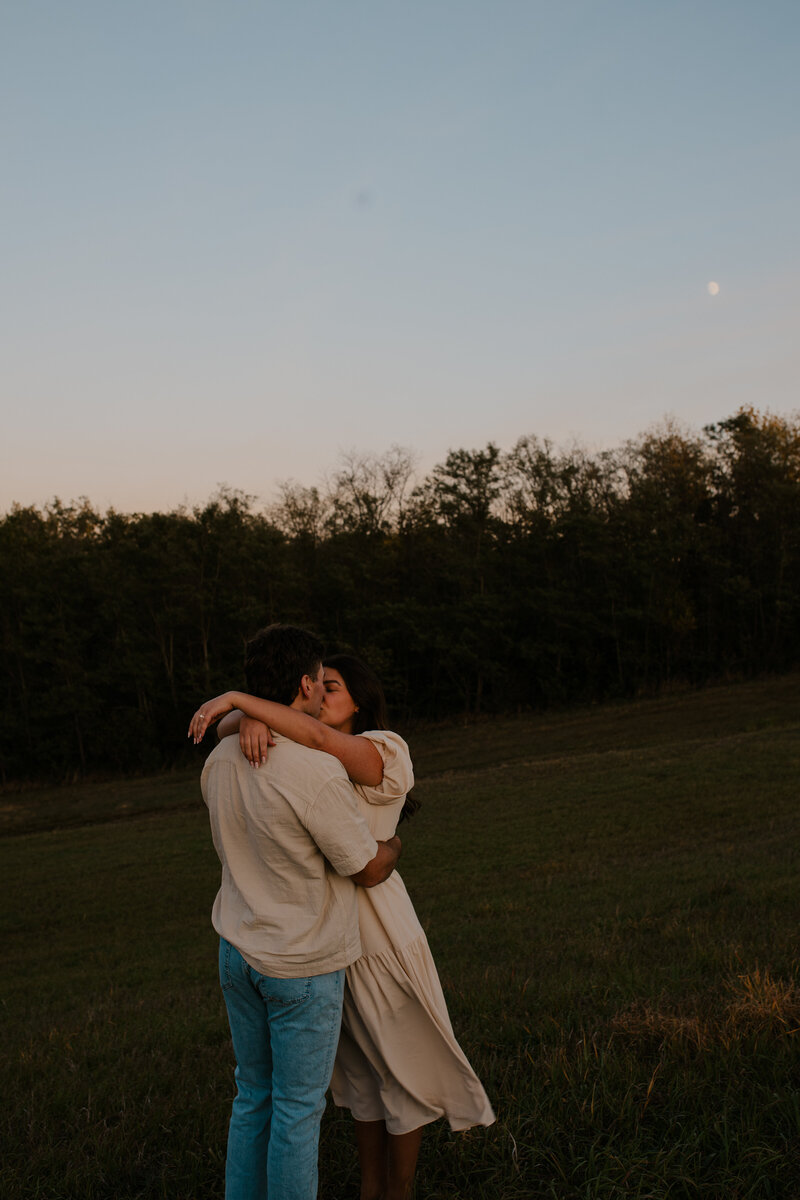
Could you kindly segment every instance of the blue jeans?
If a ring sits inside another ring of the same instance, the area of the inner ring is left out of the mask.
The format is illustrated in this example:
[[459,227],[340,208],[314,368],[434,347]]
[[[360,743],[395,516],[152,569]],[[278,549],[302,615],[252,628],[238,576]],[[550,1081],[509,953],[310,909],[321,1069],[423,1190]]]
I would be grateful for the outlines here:
[[319,1130],[339,1036],[345,971],[289,980],[264,976],[248,965],[236,948],[222,938],[220,946],[220,979],[227,1009],[236,1062],[237,1095],[234,1099],[228,1137],[225,1200],[316,1200],[317,1188]]

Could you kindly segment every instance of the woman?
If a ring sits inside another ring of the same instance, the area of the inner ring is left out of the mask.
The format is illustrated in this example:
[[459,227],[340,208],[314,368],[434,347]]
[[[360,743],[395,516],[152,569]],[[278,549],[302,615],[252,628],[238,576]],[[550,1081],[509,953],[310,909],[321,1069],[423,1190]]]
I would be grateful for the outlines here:
[[[454,1131],[493,1123],[494,1115],[485,1092],[456,1041],[428,943],[397,870],[385,882],[370,889],[358,888],[362,957],[347,968],[342,1030],[331,1085],[334,1102],[353,1113],[361,1171],[361,1200],[405,1200],[411,1190],[424,1125],[445,1115]],[[399,821],[417,807],[407,795],[414,781],[407,743],[387,729],[386,706],[380,682],[364,662],[348,654],[328,658],[324,672],[325,693],[319,721],[290,707],[232,691],[205,703],[192,719],[189,732],[199,742],[208,725],[227,713],[219,728],[220,738],[239,730],[240,745],[254,767],[264,760],[270,731],[338,757],[354,784],[362,812],[376,840],[391,838]]]

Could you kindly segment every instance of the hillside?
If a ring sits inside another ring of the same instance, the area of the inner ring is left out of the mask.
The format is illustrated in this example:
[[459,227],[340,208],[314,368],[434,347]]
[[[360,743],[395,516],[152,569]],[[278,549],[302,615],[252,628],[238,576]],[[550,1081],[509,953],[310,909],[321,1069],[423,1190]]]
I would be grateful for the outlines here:
[[[403,832],[402,874],[427,929],[458,1036],[483,1079],[499,1116],[495,1127],[456,1138],[436,1124],[423,1143],[417,1200],[519,1200],[585,1197],[795,1197],[797,1176],[800,993],[797,948],[800,727],[800,677],[794,676],[558,715],[419,730],[412,734],[423,808]],[[195,774],[6,797],[5,827],[18,833],[0,840],[6,968],[3,975],[5,1105],[0,1189],[7,1200],[139,1200],[221,1198],[225,1130],[232,1088],[232,1061],[208,917],[219,875]],[[349,1121],[330,1109],[324,1123],[321,1200],[339,1200],[357,1187]]]

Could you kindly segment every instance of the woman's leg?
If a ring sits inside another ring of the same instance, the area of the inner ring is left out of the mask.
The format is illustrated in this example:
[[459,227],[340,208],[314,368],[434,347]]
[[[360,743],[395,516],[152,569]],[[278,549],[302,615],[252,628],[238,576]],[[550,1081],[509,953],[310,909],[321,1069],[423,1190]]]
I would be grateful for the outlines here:
[[384,1200],[407,1200],[412,1194],[415,1171],[422,1137],[423,1127],[401,1135],[388,1134],[388,1181]]
[[360,1200],[384,1200],[386,1192],[388,1165],[388,1135],[384,1120],[366,1122],[355,1120],[355,1129],[361,1176],[361,1185]]

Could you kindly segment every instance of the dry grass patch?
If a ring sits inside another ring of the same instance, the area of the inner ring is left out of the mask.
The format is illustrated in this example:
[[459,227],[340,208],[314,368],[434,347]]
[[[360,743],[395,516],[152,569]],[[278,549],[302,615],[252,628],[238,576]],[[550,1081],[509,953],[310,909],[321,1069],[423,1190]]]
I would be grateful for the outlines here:
[[717,996],[697,998],[679,1005],[639,1000],[615,1014],[607,1024],[612,1040],[622,1038],[635,1044],[646,1043],[667,1047],[683,1046],[702,1052],[714,1046],[730,1047],[733,1043],[770,1032],[776,1036],[792,1035],[800,1031],[800,986],[797,980],[774,977],[769,969],[757,966],[751,971],[725,979]]
[[727,984],[731,995],[727,1010],[727,1024],[733,1028],[742,1029],[749,1033],[765,1028],[773,1028],[796,1034],[800,1025],[800,987],[796,979],[773,978],[768,968],[763,969],[757,966],[752,972],[739,975]]

